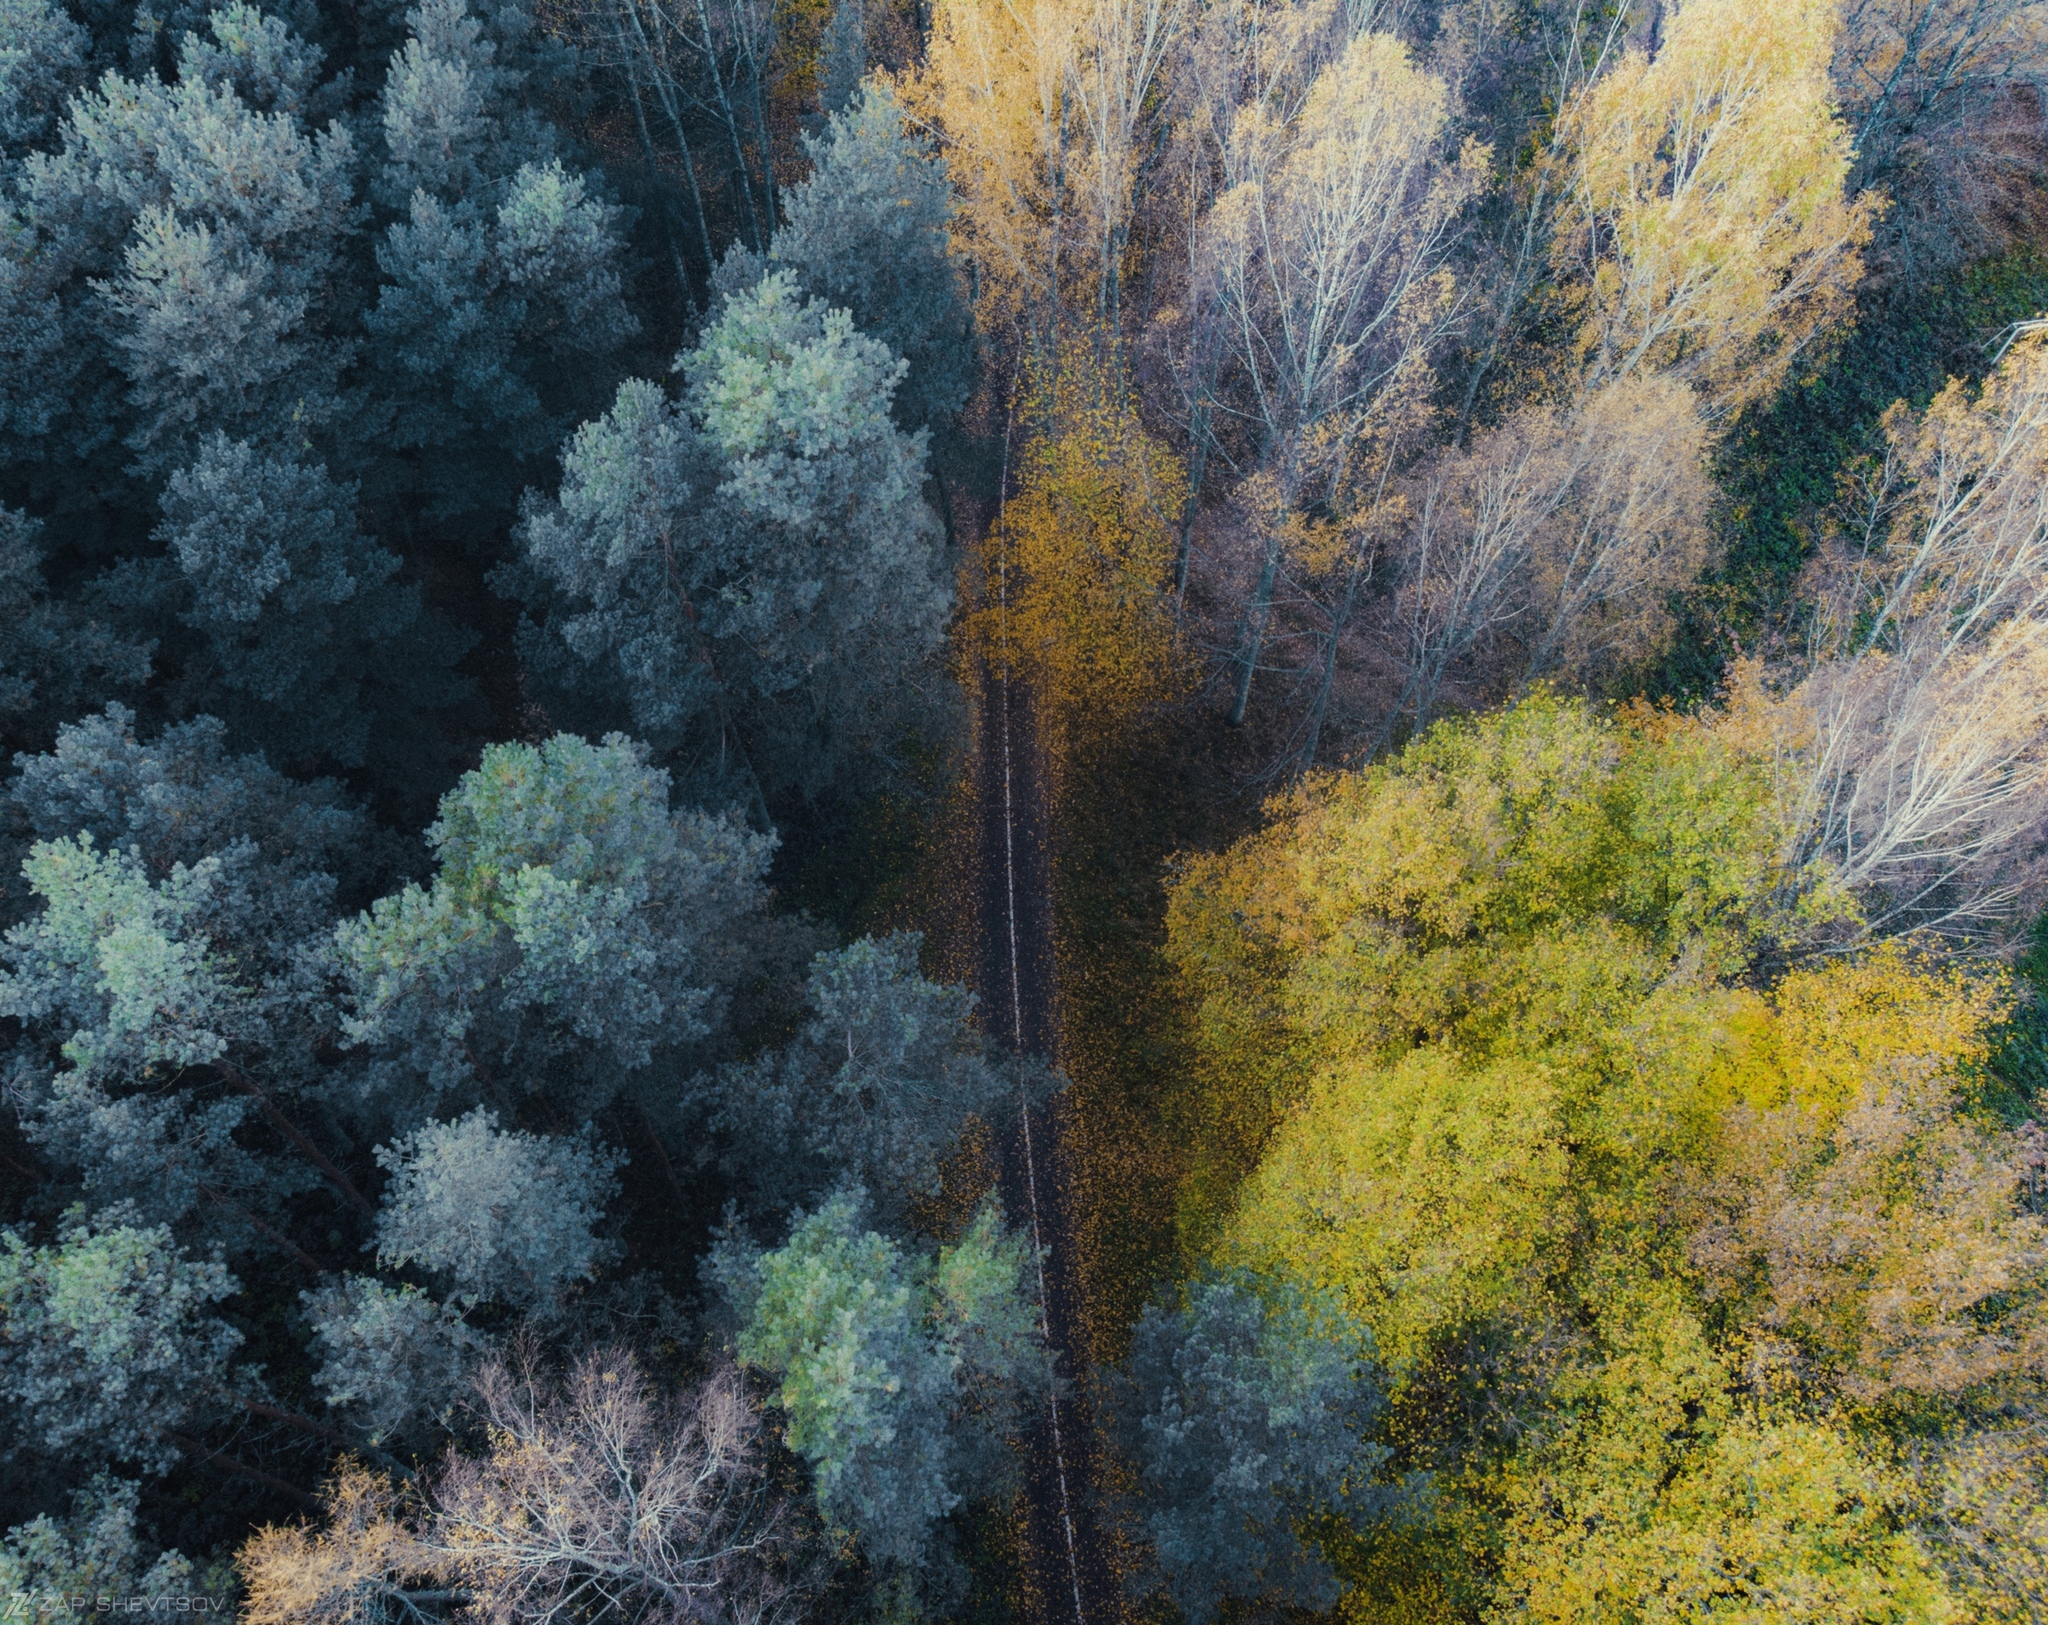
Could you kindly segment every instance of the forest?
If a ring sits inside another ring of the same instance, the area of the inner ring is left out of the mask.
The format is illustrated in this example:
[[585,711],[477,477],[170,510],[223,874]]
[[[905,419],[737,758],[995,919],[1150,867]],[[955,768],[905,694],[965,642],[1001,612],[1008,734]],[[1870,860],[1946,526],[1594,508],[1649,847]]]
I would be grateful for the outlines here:
[[1565,1625],[2027,1625],[2048,1612],[2048,3],[2007,0],[0,0],[0,1620],[219,1613],[247,1625]]

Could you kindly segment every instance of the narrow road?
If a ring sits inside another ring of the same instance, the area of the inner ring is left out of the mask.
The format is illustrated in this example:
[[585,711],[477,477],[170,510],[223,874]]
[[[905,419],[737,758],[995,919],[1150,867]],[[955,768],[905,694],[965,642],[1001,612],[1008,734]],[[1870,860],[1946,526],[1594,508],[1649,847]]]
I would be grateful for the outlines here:
[[[1032,1233],[1041,1261],[1036,1283],[1043,1330],[1063,1381],[1025,1442],[1024,1553],[1027,1616],[1036,1625],[1118,1625],[1119,1591],[1101,1539],[1094,1496],[1097,1437],[1087,1398],[1063,1097],[1044,1111],[1018,1111],[1004,1136],[1001,1191],[1007,1215]],[[998,669],[982,673],[977,771],[977,984],[990,1033],[1023,1053],[1050,1056],[1054,1046],[1054,965],[1047,802],[1028,693]]]

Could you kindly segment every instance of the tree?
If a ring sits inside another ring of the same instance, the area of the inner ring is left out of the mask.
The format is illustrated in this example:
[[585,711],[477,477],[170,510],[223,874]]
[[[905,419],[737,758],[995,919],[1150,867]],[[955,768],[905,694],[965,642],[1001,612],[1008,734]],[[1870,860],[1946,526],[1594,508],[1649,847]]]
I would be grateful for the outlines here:
[[621,302],[620,214],[584,176],[564,169],[552,131],[517,101],[523,74],[498,62],[499,48],[460,0],[429,0],[406,14],[413,35],[393,58],[381,101],[386,159],[374,185],[381,200],[403,214],[386,228],[376,259],[387,280],[364,319],[396,409],[393,445],[423,455],[425,497],[440,513],[460,513],[505,497],[506,480],[482,481],[477,473],[544,454],[587,401],[580,384],[637,328]]
[[265,1624],[407,1619],[456,1593],[483,1620],[553,1619],[595,1611],[650,1625],[673,1625],[711,1615],[773,1625],[794,1619],[821,1580],[801,1515],[777,1491],[758,1414],[737,1375],[726,1369],[681,1392],[656,1389],[630,1354],[605,1348],[586,1353],[562,1379],[496,1361],[480,1374],[475,1394],[488,1432],[480,1454],[452,1456],[420,1500],[395,1494],[391,1483],[350,1462],[326,1488],[326,1528],[265,1527],[237,1555],[250,1619]]
[[0,47],[0,146],[11,156],[43,144],[57,125],[63,104],[83,79],[90,36],[50,0],[12,0],[0,25],[6,44]]
[[[0,949],[0,994],[21,1026],[11,1057],[18,1121],[42,1156],[52,1195],[67,1190],[96,1208],[130,1202],[144,1221],[175,1225],[187,1240],[220,1243],[238,1255],[258,1243],[307,1257],[283,1236],[282,1210],[321,1178],[358,1211],[369,1206],[333,1162],[287,1119],[272,1092],[300,1101],[330,1099],[320,1051],[334,1025],[323,974],[339,874],[351,893],[366,895],[392,857],[359,809],[334,784],[293,785],[256,758],[228,754],[223,726],[209,718],[168,728],[149,744],[138,742],[130,713],[116,708],[62,729],[50,754],[23,759],[6,795],[12,817],[29,837],[16,904],[28,907]],[[269,1152],[242,1131],[259,1116],[282,1140]]]
[[1135,1517],[1173,1601],[1193,1621],[1208,1622],[1227,1597],[1281,1599],[1301,1608],[1326,1609],[1338,1599],[1335,1575],[1300,1539],[1297,1530],[1319,1516],[1364,1522],[1382,1511],[1392,1497],[1368,1482],[1387,1450],[1363,1438],[1381,1402],[1369,1369],[1371,1343],[1347,1347],[1356,1335],[1339,1318],[1292,1297],[1267,1305],[1252,1282],[1223,1277],[1195,1282],[1178,1312],[1149,1305],[1134,1334],[1119,1424],[1140,1485]]
[[721,1370],[680,1395],[662,1395],[622,1352],[594,1351],[581,1358],[558,1388],[501,1365],[487,1368],[478,1389],[494,1442],[488,1455],[455,1459],[437,1486],[432,1542],[453,1576],[468,1585],[478,1615],[493,1622],[555,1617],[592,1608],[651,1625],[699,1619],[708,1611],[765,1625],[795,1618],[816,1584],[814,1565],[805,1562],[803,1525],[774,1488],[757,1411],[735,1373]]
[[938,1195],[944,1165],[975,1118],[985,1123],[1043,1093],[1041,1077],[999,1058],[973,1023],[974,999],[964,988],[930,983],[917,970],[918,936],[901,934],[881,939],[867,938],[815,957],[804,992],[809,1018],[792,1044],[729,1068],[721,1075],[715,1121],[732,1148],[733,1171],[759,1208],[784,1209],[817,1200],[836,1187],[860,1187],[872,1193],[877,1211],[894,1229],[912,1205]]
[[680,360],[689,388],[682,408],[641,380],[623,385],[611,413],[579,430],[564,453],[565,476],[558,503],[530,506],[522,526],[523,566],[499,579],[548,616],[523,645],[541,668],[562,670],[616,702],[705,795],[747,801],[765,819],[764,792],[790,789],[806,796],[889,763],[910,736],[949,737],[956,697],[937,660],[951,599],[935,517],[923,501],[925,435],[901,432],[888,415],[903,365],[840,312],[802,298],[786,270],[729,299],[697,348]]
[[1946,271],[1962,257],[1994,250],[2039,217],[2040,201],[2032,178],[2038,137],[2031,125],[2041,91],[2042,17],[2030,0],[1856,0],[1846,7],[1832,71],[1856,154],[1853,178],[1857,189],[1883,190],[1895,203],[1878,220],[1877,258],[1884,269],[1909,286]]
[[549,1303],[575,1282],[589,1279],[617,1250],[591,1233],[617,1190],[617,1155],[599,1147],[587,1132],[579,1139],[548,1139],[498,1129],[494,1114],[480,1107],[452,1123],[429,1123],[377,1155],[392,1177],[384,1192],[377,1227],[379,1261],[392,1268],[414,1265],[447,1279],[465,1302],[497,1299],[526,1309]]
[[1802,681],[1781,707],[1757,694],[1757,719],[1773,731],[1788,767],[1788,794],[1801,828],[1801,856],[1830,864],[1841,885],[1870,899],[1869,922],[1878,929],[1979,930],[2029,885],[2042,796],[2048,789],[2048,738],[2040,727],[2048,663],[2048,598],[2041,573],[2048,542],[2040,501],[2048,476],[2040,434],[2048,401],[2048,354],[2037,335],[2017,341],[1978,393],[1953,381],[1917,420],[1900,406],[1886,418],[1884,458],[1857,492],[1851,526],[1816,571],[1822,606]]
[[[209,716],[170,726],[145,745],[138,736],[135,714],[124,706],[110,704],[104,712],[59,727],[53,747],[43,755],[18,757],[5,793],[11,813],[39,841],[87,835],[102,849],[134,854],[151,880],[161,883],[180,865],[190,869],[208,857],[245,844],[261,879],[251,890],[271,908],[296,893],[317,911],[337,883],[347,892],[361,892],[384,878],[382,868],[394,859],[360,806],[330,779],[301,784],[283,777],[258,756],[231,754],[223,725]],[[266,928],[279,917],[266,911]]]
[[1388,763],[1310,780],[1236,853],[1191,864],[1176,888],[1168,942],[1196,1016],[1198,1085],[1176,1112],[1194,1146],[1182,1197],[1186,1242],[1214,1267],[1320,1302],[1370,1335],[1384,1363],[1391,1471],[1431,1473],[1434,1493],[1407,1518],[1325,1550],[1369,1617],[1691,1615],[1773,1608],[1796,1619],[1939,1618],[1985,1579],[1950,1537],[1945,1570],[1913,1527],[1930,1505],[1901,1471],[1930,1416],[1960,1439],[2007,1430],[2037,1402],[2029,1350],[2048,1291],[2048,1250],[2034,1205],[2039,1136],[1993,1116],[1978,1089],[2010,1002],[2001,976],[1890,945],[1840,953],[1844,897],[1823,865],[1798,873],[1769,734],[1740,708],[1685,717],[1638,707],[1612,720],[1541,694],[1499,715],[1434,727]]
[[1585,314],[1580,339],[1590,387],[1652,368],[1691,382],[1711,414],[1730,413],[1773,392],[1812,339],[1841,316],[1861,269],[1857,249],[1868,239],[1873,204],[1844,196],[1852,152],[1850,133],[1833,114],[1827,73],[1841,23],[1833,4],[1810,0],[1760,10],[1736,0],[1689,0],[1669,18],[1655,57],[1633,48],[1604,76],[1581,89],[1563,116],[1572,149],[1569,214],[1556,240],[1556,267],[1576,279]]
[[150,673],[150,648],[127,640],[101,618],[47,591],[42,573],[46,549],[41,521],[0,505],[0,611],[6,631],[0,634],[0,717],[5,719],[8,741],[24,747],[45,746],[57,723],[140,685]]
[[0,1388],[22,1409],[37,1445],[58,1458],[88,1450],[162,1472],[176,1455],[169,1436],[219,1398],[229,1357],[243,1339],[212,1313],[212,1306],[239,1289],[218,1258],[202,1262],[185,1257],[164,1227],[140,1228],[114,1218],[90,1221],[73,1214],[53,1246],[34,1247],[13,1231],[0,1232]]
[[1911,1496],[1906,1483],[1841,1431],[1787,1412],[1732,1406],[1724,1388],[1730,1376],[1703,1347],[1697,1325],[1644,1305],[1644,1335],[1626,1341],[1518,1496],[1517,1519],[1510,1536],[1501,1604],[1531,1619],[1566,1621],[1618,1610],[1671,1618],[1764,1611],[1803,1621],[1904,1622],[1938,1617],[1952,1605],[1914,1539],[1900,1530]]
[[961,264],[949,238],[955,203],[943,158],[928,151],[910,134],[903,105],[880,80],[863,84],[843,111],[835,110],[821,138],[806,138],[812,174],[783,195],[784,224],[773,238],[769,263],[792,267],[806,292],[830,307],[848,310],[858,331],[886,344],[908,367],[891,407],[902,427],[941,434],[957,420],[974,383],[977,357]]
[[354,145],[343,126],[312,136],[291,112],[263,113],[248,106],[220,71],[225,60],[188,35],[186,68],[175,85],[111,75],[71,103],[60,151],[30,156],[22,180],[41,246],[43,284],[54,290],[90,282],[91,296],[66,310],[72,339],[125,375],[133,426],[127,437],[141,473],[152,476],[191,462],[202,438],[212,432],[295,449],[310,434],[332,434],[345,404],[341,379],[355,342],[321,294],[338,271],[354,229]]
[[326,1517],[326,1528],[267,1525],[255,1532],[235,1554],[247,1619],[267,1625],[317,1621],[324,1625],[353,1625],[356,1621],[386,1622],[417,1617],[415,1593],[447,1594],[440,1556],[425,1543],[415,1525],[416,1507],[399,1499],[391,1482],[355,1461],[345,1460],[323,1489],[320,1506]]
[[[23,871],[43,909],[6,934],[0,1005],[26,1029],[16,1057],[22,1113],[31,1134],[92,1201],[137,1203],[154,1218],[182,1221],[203,1198],[233,1207],[264,1206],[292,1190],[292,1175],[247,1158],[232,1137],[262,1087],[250,1081],[241,1098],[217,1098],[201,1082],[223,1074],[248,1081],[243,1069],[274,1049],[291,1075],[292,960],[307,942],[284,937],[286,920],[254,903],[248,888],[262,876],[246,843],[152,882],[135,853],[101,853],[89,835],[34,845]],[[215,925],[238,917],[280,928],[244,965],[215,950]]]
[[739,1357],[778,1380],[775,1401],[785,1413],[789,1446],[812,1463],[818,1504],[828,1517],[857,1534],[873,1559],[912,1566],[925,1563],[933,1526],[969,1492],[993,1488],[1019,1398],[1049,1380],[1035,1317],[1024,1294],[1026,1248],[1006,1234],[993,1207],[984,1207],[959,1241],[927,1260],[908,1255],[888,1236],[862,1229],[863,1198],[842,1192],[796,1222],[783,1248],[759,1254],[734,1238],[713,1260],[714,1271],[740,1316]]
[[365,1084],[411,1112],[485,1096],[510,1115],[535,1093],[584,1118],[612,1100],[660,1055],[670,1064],[717,1030],[725,1002],[750,958],[749,926],[764,904],[760,883],[772,842],[700,813],[671,814],[666,773],[649,766],[645,749],[615,734],[598,745],[559,734],[541,746],[495,745],[446,797],[427,838],[441,859],[431,888],[410,885],[339,928],[335,940],[350,1002],[344,1031],[365,1056]]
[[0,1546],[0,1585],[12,1599],[35,1599],[34,1606],[49,1606],[56,1598],[189,1597],[195,1585],[210,1582],[217,1586],[221,1577],[209,1574],[202,1581],[192,1562],[176,1549],[148,1557],[135,1528],[140,1486],[102,1473],[72,1496],[72,1516],[59,1520],[44,1515],[8,1530]]
[[1057,354],[1065,324],[1064,303],[1075,272],[1067,253],[1075,205],[1072,175],[1062,161],[1074,132],[1067,94],[1077,45],[1075,7],[1052,0],[1026,7],[985,5],[961,0],[934,6],[922,69],[908,87],[912,109],[946,134],[949,179],[961,194],[959,228],[982,280],[978,296],[984,332],[1015,324],[1042,361]]
[[1256,101],[1236,109],[1223,147],[1227,185],[1203,225],[1205,271],[1216,283],[1228,349],[1257,425],[1260,461],[1275,485],[1245,618],[1230,720],[1242,723],[1264,646],[1287,530],[1282,522],[1335,487],[1339,451],[1370,429],[1395,427],[1408,397],[1421,383],[1449,290],[1441,272],[1452,221],[1477,182],[1483,155],[1469,149],[1455,166],[1442,164],[1436,154],[1449,112],[1447,87],[1413,66],[1403,45],[1388,35],[1361,34],[1352,39],[1293,107]]
[[176,605],[180,621],[200,634],[203,652],[185,664],[186,707],[222,713],[239,741],[287,767],[330,763],[347,769],[373,764],[377,779],[387,787],[404,787],[437,752],[436,724],[471,698],[471,685],[453,670],[470,642],[424,610],[417,586],[396,580],[402,562],[356,529],[356,488],[336,484],[324,468],[261,453],[248,443],[215,435],[202,442],[197,462],[171,475],[162,499],[165,519],[155,534],[167,551],[160,567],[143,571],[116,590],[160,613]]
[[373,1277],[347,1274],[300,1295],[300,1303],[313,1327],[313,1350],[321,1359],[313,1377],[328,1406],[351,1418],[374,1444],[409,1434],[422,1417],[445,1416],[464,1390],[488,1343],[467,1325],[453,1306],[437,1303],[413,1285],[391,1287]]
[[1399,543],[1403,581],[1394,619],[1406,680],[1381,729],[1385,739],[1407,718],[1419,729],[1433,715],[1446,678],[1478,648],[1506,642],[1513,651],[1502,664],[1524,679],[1563,675],[1585,682],[1649,652],[1669,632],[1671,595],[1691,582],[1708,559],[1711,542],[1702,519],[1710,497],[1705,472],[1706,437],[1691,390],[1667,377],[1628,379],[1609,384],[1564,410],[1531,406],[1434,462],[1408,502],[1413,519]]

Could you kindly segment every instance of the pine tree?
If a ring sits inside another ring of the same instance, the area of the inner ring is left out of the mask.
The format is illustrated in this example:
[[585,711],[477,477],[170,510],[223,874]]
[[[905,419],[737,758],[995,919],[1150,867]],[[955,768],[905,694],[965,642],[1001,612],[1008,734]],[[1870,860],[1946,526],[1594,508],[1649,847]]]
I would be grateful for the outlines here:
[[[881,341],[908,364],[892,405],[897,422],[907,429],[929,428],[937,438],[953,426],[974,384],[977,358],[961,263],[949,237],[955,202],[943,159],[929,151],[910,133],[902,105],[885,85],[875,80],[862,85],[843,111],[835,111],[820,138],[805,137],[812,173],[783,196],[784,225],[772,241],[768,263],[793,268],[806,292],[832,307],[848,310],[858,331]],[[835,16],[858,8],[848,0]]]

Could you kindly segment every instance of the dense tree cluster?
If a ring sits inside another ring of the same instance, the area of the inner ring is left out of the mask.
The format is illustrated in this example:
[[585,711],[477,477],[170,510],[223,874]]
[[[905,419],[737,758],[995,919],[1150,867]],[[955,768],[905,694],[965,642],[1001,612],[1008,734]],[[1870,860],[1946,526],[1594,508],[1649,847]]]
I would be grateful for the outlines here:
[[[1016,1504],[1041,1415],[1075,1417],[1084,1531],[1149,1618],[1335,1614],[1353,1622],[2029,1620],[2048,1610],[2048,1230],[2043,1230],[2048,752],[2048,12],[2029,0],[505,0],[0,0],[0,1594],[229,1599],[253,1625],[1009,1618],[1032,1588]],[[971,755],[994,718],[1048,841],[1061,1074],[996,1044],[948,968],[969,963]],[[1060,1225],[1004,1211],[1006,1126],[1062,1089]],[[1076,1290],[1074,1348],[1054,1349],[1043,1239]]]

